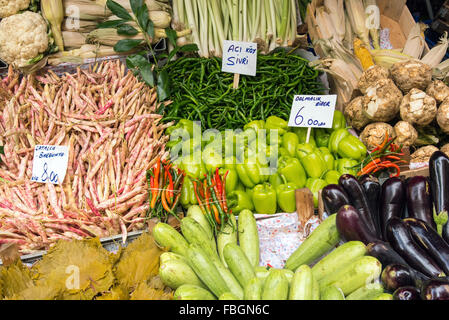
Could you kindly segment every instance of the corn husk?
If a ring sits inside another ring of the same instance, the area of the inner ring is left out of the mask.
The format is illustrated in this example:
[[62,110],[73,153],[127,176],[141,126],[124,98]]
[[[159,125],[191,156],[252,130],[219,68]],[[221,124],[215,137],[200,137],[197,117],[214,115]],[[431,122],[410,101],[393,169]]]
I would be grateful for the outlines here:
[[109,56],[118,55],[111,46],[100,46],[92,44],[85,44],[78,49],[74,49],[69,51],[61,52],[49,56],[48,60],[48,64],[53,65],[58,65],[62,63],[68,63],[81,64],[85,62],[85,59],[99,58]]
[[427,27],[426,25],[421,23],[417,23],[410,31],[408,36],[407,41],[402,52],[403,53],[408,55],[416,59],[420,59],[424,50],[425,46],[425,41],[423,33]]
[[68,31],[84,33],[88,33],[96,29],[98,25],[98,22],[90,20],[80,20],[74,21],[69,18],[65,18],[62,24],[62,31]]
[[324,6],[329,14],[336,32],[337,37],[341,42],[345,38],[346,30],[344,4],[343,0],[324,0]]
[[379,32],[380,24],[380,11],[377,5],[377,0],[364,0],[365,13],[369,13],[370,17],[374,18],[374,22],[368,19],[366,20],[367,28],[369,29],[369,33],[373,42],[373,47],[376,49],[380,49],[380,36]]
[[85,44],[86,44],[86,39],[88,34],[70,31],[63,31],[62,33],[65,46],[68,50],[75,48],[79,48]]
[[371,54],[374,60],[375,64],[376,64],[383,67],[387,69],[390,69],[395,63],[409,60],[413,57],[404,54],[398,50],[394,50],[384,49],[382,50],[371,50]]
[[[108,46],[114,46],[118,41],[126,39],[143,39],[143,37],[140,33],[134,36],[127,36],[118,34],[116,29],[112,28],[104,28],[102,29],[97,29],[87,34],[86,39],[86,43],[94,44],[98,44]],[[163,38],[166,38],[166,33],[164,29],[154,28],[155,36],[152,40],[153,45]],[[182,37],[187,35],[191,33],[190,29],[186,30],[177,32],[178,37]]]
[[41,0],[41,10],[44,17],[50,24],[53,37],[57,46],[60,51],[64,51],[64,46],[61,28],[61,25],[64,18],[64,10],[62,0]]
[[97,21],[101,21],[113,15],[105,6],[96,4],[94,1],[88,0],[63,0],[63,4],[65,11],[65,17],[71,17],[75,19]]
[[[155,28],[160,28],[164,29],[170,27],[171,21],[171,16],[168,12],[162,11],[150,11],[149,13],[149,17],[150,19],[153,23]],[[112,15],[114,16],[110,16],[107,20],[116,20],[121,19],[116,16]],[[127,24],[130,24],[135,26],[136,24],[132,22],[131,22]]]
[[350,50],[354,49],[353,48],[353,42],[354,36],[351,24],[345,12],[345,18],[346,16],[345,23],[345,34],[343,42],[344,46]]
[[325,7],[320,6],[316,10],[316,21],[320,30],[323,39],[338,39],[338,36],[337,31],[334,25],[330,15],[327,13]]
[[433,69],[433,77],[434,77],[439,80],[444,80],[448,78],[449,76],[449,59],[442,62]]
[[370,48],[369,34],[369,30],[366,26],[366,18],[365,9],[362,0],[345,0],[345,5],[352,28],[353,32]]
[[441,38],[439,44],[430,50],[421,60],[424,63],[428,65],[433,68],[440,64],[444,58],[447,52],[449,46],[448,33],[449,32],[445,32],[443,36]]

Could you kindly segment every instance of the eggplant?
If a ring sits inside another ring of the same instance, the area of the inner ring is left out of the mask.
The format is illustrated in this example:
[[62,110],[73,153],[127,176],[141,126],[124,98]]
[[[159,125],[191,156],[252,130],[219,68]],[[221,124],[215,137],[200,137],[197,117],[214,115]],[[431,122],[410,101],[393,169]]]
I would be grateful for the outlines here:
[[322,198],[325,210],[328,215],[332,214],[337,213],[342,206],[350,204],[348,196],[344,190],[341,186],[335,184],[331,184],[322,189]]
[[367,245],[372,242],[379,241],[377,237],[366,224],[361,213],[357,209],[349,205],[341,207],[337,214],[336,221],[337,230],[342,238],[347,241],[360,241]]
[[384,286],[388,291],[393,292],[397,290],[398,288],[408,286],[414,286],[416,285],[413,272],[408,266],[397,264],[391,264],[386,267],[383,271],[381,275],[381,279]]
[[402,287],[397,289],[393,294],[393,300],[422,300],[420,296],[420,292],[419,291],[416,287],[410,286],[405,286],[407,287]]
[[387,180],[382,186],[381,196],[380,201],[380,222],[382,233],[382,238],[387,241],[386,233],[386,229],[388,221],[393,217],[401,217],[405,203],[405,188],[403,183],[401,179],[395,177]]
[[[435,209],[437,216],[443,212],[449,212],[449,157],[444,153],[440,151],[436,151],[431,157],[429,163],[430,181],[430,185],[432,197]],[[443,237],[449,244],[449,223],[446,223],[443,229]]]
[[430,277],[436,277],[445,276],[444,272],[438,265],[414,240],[405,222],[398,218],[394,217],[387,222],[387,239],[395,251],[404,258],[410,267],[417,270]]
[[449,282],[442,280],[433,279],[433,280],[428,281],[423,287],[421,291],[421,296],[423,300],[449,300]]
[[358,180],[353,175],[345,174],[340,177],[339,181],[339,185],[345,190],[349,198],[351,206],[352,206],[359,211],[361,219],[363,219],[367,228],[369,229],[371,233],[377,237],[377,232],[375,224],[372,218],[374,215],[371,208],[369,206],[368,200],[362,187]]
[[410,231],[415,241],[424,248],[428,255],[436,261],[439,266],[443,269],[446,275],[449,275],[449,246],[447,242],[438,234],[436,230],[432,228],[423,221],[417,219],[409,218],[404,220]]
[[388,242],[377,241],[369,244],[367,248],[368,255],[372,256],[378,259],[381,263],[384,268],[391,264],[398,264],[408,266],[407,262],[392,248]]
[[382,186],[381,185],[376,177],[369,175],[360,177],[360,183],[367,199],[370,210],[372,215],[372,219],[375,225],[376,230],[376,234],[381,235],[381,231],[379,213],[379,205]]
[[423,221],[430,226],[436,230],[436,225],[433,218],[433,207],[431,195],[430,190],[430,185],[427,178],[422,176],[417,176],[408,180],[406,184],[406,196],[408,215],[411,218],[415,218]]

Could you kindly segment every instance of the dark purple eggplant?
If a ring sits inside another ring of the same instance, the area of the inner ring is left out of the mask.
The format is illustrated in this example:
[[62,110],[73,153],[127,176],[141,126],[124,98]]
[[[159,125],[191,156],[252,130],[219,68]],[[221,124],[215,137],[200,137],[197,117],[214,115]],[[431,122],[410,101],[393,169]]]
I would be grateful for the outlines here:
[[389,291],[393,292],[401,287],[410,286],[414,286],[415,282],[412,270],[408,266],[397,264],[391,264],[386,267],[383,271],[381,277],[382,282],[385,288]]
[[388,242],[378,241],[368,244],[367,249],[368,255],[372,256],[378,259],[381,263],[384,268],[391,264],[399,264],[403,265],[408,266],[407,262],[392,248]]
[[421,296],[423,300],[449,300],[449,282],[442,280],[438,280],[434,279],[429,281],[424,284],[422,289],[421,292]]
[[363,189],[361,185],[357,179],[353,175],[345,174],[340,177],[339,181],[339,185],[345,190],[349,198],[351,205],[360,212],[361,219],[363,219],[367,228],[369,229],[372,234],[377,236],[378,238],[377,234],[375,224],[372,218],[374,215],[371,211],[367,198]]
[[350,204],[348,196],[344,190],[341,186],[335,184],[331,184],[322,189],[322,198],[324,206],[325,212],[329,215],[337,213],[342,206]]
[[422,300],[420,296],[420,292],[419,291],[416,287],[410,286],[407,286],[399,288],[393,293],[393,300]]
[[405,203],[405,188],[403,183],[401,179],[397,178],[391,178],[386,181],[382,186],[379,214],[380,216],[380,223],[382,231],[382,236],[384,240],[387,240],[386,235],[386,228],[388,220],[393,217],[401,217]]
[[[436,214],[439,215],[443,212],[449,212],[449,157],[444,153],[440,151],[436,151],[431,157],[429,162],[430,182],[431,192],[433,201],[435,208]],[[449,244],[449,223],[446,223],[443,228],[443,237]]]
[[376,230],[376,234],[381,235],[381,231],[379,213],[379,207],[381,191],[381,185],[376,177],[369,175],[365,175],[360,178],[360,183],[367,199],[370,210],[372,215],[372,219],[375,225]]
[[444,272],[438,265],[414,240],[406,224],[400,218],[392,217],[387,224],[387,239],[395,251],[402,256],[409,266],[421,272],[430,277],[436,277],[445,276]]
[[417,176],[408,180],[406,187],[406,195],[408,215],[411,218],[415,218],[423,221],[430,226],[436,230],[436,226],[433,217],[433,207],[430,190],[430,185],[427,178],[422,176]]
[[379,241],[377,237],[366,224],[363,218],[361,213],[355,208],[349,205],[341,207],[337,214],[336,221],[337,230],[342,238],[347,241],[360,241],[367,245],[372,242]]
[[413,218],[409,218],[404,220],[410,231],[415,241],[423,248],[424,248],[428,255],[435,260],[438,264],[444,271],[446,275],[449,275],[449,246],[443,238],[438,234],[436,230],[432,228],[427,224],[423,221]]

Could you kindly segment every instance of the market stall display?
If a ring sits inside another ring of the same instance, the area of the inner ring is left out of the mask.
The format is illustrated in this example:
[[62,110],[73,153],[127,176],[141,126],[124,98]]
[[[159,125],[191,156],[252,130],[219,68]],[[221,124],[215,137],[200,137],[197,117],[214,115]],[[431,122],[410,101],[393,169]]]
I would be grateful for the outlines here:
[[[449,300],[449,234],[448,211],[449,133],[448,36],[445,32],[433,47],[426,42],[427,25],[414,21],[404,1],[364,0],[28,0],[0,1],[0,295],[1,299],[181,300]],[[236,64],[244,66],[254,57],[255,76],[238,69],[226,70],[226,48],[232,48]],[[104,237],[122,239],[117,251],[109,252]],[[241,56],[242,42],[253,42],[250,59]],[[79,270],[79,279],[69,276],[75,287],[67,284],[68,268]],[[55,168],[48,157],[62,158]],[[25,263],[27,254],[32,254],[34,263]]]

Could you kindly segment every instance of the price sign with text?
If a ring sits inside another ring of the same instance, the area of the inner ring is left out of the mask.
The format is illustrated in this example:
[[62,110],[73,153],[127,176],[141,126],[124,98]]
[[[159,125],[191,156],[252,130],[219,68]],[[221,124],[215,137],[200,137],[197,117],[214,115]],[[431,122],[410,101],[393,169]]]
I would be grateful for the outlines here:
[[66,174],[68,163],[68,153],[69,151],[67,146],[36,145],[34,151],[33,167],[31,180],[34,182],[48,183],[59,184],[63,182]]
[[326,128],[332,128],[335,109],[337,99],[337,95],[318,95],[312,96],[302,95],[294,96],[294,101],[292,107],[289,122],[290,127]]
[[222,71],[224,72],[247,75],[252,76],[256,76],[257,64],[257,44],[255,43],[234,41],[225,40],[223,43],[223,48]]

